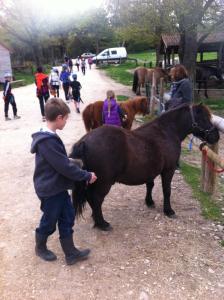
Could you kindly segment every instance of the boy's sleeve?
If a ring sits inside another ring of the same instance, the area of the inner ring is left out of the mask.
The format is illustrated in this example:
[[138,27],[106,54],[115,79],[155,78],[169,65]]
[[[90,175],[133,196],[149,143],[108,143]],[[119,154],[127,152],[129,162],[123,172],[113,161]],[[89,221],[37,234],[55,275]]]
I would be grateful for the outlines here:
[[68,178],[73,181],[90,181],[91,177],[91,173],[85,170],[83,170],[78,167],[74,164],[71,164],[71,163],[68,157],[62,152],[63,150],[61,145],[56,142],[52,139],[50,143],[48,138],[47,139],[38,144],[38,151],[52,167],[60,174]]

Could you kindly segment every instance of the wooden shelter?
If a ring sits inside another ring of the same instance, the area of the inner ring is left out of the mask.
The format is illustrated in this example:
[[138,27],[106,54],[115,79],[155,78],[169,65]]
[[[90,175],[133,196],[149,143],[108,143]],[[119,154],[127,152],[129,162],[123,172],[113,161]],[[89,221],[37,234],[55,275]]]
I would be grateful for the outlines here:
[[[203,42],[199,45],[198,49],[198,53],[200,53],[200,60],[199,64],[205,64],[208,66],[215,66],[222,69],[224,72],[224,32],[215,32],[217,33],[212,33],[207,36]],[[160,54],[163,55],[165,67],[169,65],[175,65],[175,54],[178,54],[179,45],[180,41],[180,36],[177,32],[176,34],[162,34],[160,44]],[[203,52],[217,52],[217,59],[203,61]],[[198,40],[199,40],[203,33],[198,33]]]
[[7,47],[0,43],[0,82],[4,82],[4,74],[10,72],[8,73],[12,73],[11,60],[10,55],[10,51]]

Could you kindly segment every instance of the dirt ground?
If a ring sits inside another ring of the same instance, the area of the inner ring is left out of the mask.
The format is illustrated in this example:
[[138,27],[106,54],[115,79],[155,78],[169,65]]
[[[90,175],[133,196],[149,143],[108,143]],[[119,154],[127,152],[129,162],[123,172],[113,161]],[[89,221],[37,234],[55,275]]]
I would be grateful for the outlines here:
[[[199,205],[192,195],[191,190],[184,181],[181,174],[175,174],[172,186],[172,204],[177,214],[177,219],[169,219],[162,214],[162,194],[160,180],[157,180],[154,190],[155,209],[150,210],[144,205],[145,186],[132,187],[116,184],[105,200],[103,209],[105,217],[115,229],[111,232],[102,232],[92,228],[91,211],[87,208],[83,218],[76,221],[74,239],[78,247],[88,247],[92,249],[90,258],[86,261],[73,266],[66,266],[59,243],[57,231],[49,240],[49,246],[58,256],[58,261],[47,263],[34,255],[34,231],[40,218],[39,202],[33,188],[32,177],[34,166],[34,156],[30,154],[31,134],[42,126],[38,100],[35,97],[35,87],[32,85],[14,90],[21,120],[4,121],[2,109],[0,119],[0,151],[1,155],[0,186],[0,298],[6,300],[48,299],[52,300],[131,299],[147,300],[156,299],[224,299],[224,253],[219,241],[223,234],[223,227],[202,218]],[[117,94],[131,94],[129,88],[116,83],[94,69],[87,72],[86,76],[77,75],[83,86],[82,95],[85,105],[92,101],[103,99],[107,89],[114,89]],[[81,117],[73,110],[67,125],[60,134],[68,150],[85,132]],[[72,110],[74,105],[70,104]]]

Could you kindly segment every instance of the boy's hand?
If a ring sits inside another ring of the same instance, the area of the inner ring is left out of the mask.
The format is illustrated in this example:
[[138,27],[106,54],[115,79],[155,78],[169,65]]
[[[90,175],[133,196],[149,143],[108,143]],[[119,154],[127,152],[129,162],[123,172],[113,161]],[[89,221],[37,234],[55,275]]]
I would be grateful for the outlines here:
[[5,102],[6,98],[6,97],[4,96],[2,97]]
[[91,178],[89,182],[90,184],[94,183],[97,179],[97,177],[94,172],[91,172]]

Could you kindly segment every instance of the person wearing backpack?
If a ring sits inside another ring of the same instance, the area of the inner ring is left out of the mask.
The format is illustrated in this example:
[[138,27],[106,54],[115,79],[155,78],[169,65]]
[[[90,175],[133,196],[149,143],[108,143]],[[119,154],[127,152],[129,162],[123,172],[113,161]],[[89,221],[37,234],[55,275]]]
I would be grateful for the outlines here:
[[69,95],[70,79],[70,74],[71,76],[70,72],[69,72],[66,64],[63,64],[62,66],[62,70],[60,76],[60,80],[62,83],[63,91],[64,89],[65,99],[68,103],[69,101]]
[[42,120],[45,121],[45,119],[44,104],[46,103],[50,96],[49,91],[49,80],[48,75],[43,73],[43,69],[41,66],[37,68],[37,71],[35,75],[36,91],[37,98],[39,99],[40,109],[42,117]]
[[81,102],[80,90],[82,87],[79,81],[77,81],[77,75],[75,74],[72,75],[73,81],[70,82],[70,86],[72,89],[72,97],[74,101],[74,103],[76,110],[77,113],[80,113],[80,100]]
[[53,67],[50,75],[50,81],[51,93],[54,97],[58,97],[59,99],[59,94],[60,82],[58,69],[55,67]]

